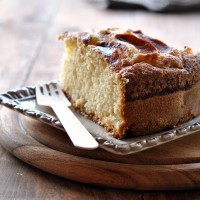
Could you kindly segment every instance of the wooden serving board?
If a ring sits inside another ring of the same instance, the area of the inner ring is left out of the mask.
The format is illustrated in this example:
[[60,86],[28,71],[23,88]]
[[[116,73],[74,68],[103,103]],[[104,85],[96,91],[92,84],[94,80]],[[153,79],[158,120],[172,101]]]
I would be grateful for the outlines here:
[[198,133],[192,135],[151,149],[130,155],[122,156],[113,154],[99,148],[91,151],[78,149],[73,146],[67,136],[66,133],[35,120],[27,117],[7,108],[2,108],[0,112],[0,141],[3,146],[16,157],[29,164],[43,170],[61,177],[72,180],[85,183],[109,187],[145,190],[169,190],[192,189],[200,188],[200,134]]

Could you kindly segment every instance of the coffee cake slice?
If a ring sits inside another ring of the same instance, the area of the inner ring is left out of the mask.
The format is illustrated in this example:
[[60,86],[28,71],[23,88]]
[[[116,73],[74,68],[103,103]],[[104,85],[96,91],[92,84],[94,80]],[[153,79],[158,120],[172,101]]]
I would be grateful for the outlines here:
[[117,28],[107,28],[109,29],[98,31],[91,30],[91,31],[76,33],[66,32],[57,38],[64,41],[66,52],[64,58],[61,74],[60,82],[63,90],[75,108],[83,114],[101,125],[115,137],[120,138],[125,137],[128,133],[137,136],[146,135],[171,128],[189,120],[200,114],[200,54],[194,54],[191,48],[185,47],[183,51],[175,49],[158,40],[145,35],[140,31],[124,30]]

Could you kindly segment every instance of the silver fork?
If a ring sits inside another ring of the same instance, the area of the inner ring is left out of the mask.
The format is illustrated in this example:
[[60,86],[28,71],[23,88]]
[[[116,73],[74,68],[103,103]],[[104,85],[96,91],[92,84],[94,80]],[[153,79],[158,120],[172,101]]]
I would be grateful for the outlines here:
[[36,99],[38,104],[52,107],[52,108],[61,122],[66,131],[74,146],[81,148],[88,149],[94,149],[98,148],[98,144],[96,140],[93,137],[81,123],[69,108],[70,105],[71,107],[71,103],[66,97],[62,91],[56,83],[54,86],[51,84],[48,85],[44,84],[45,85],[36,86]]

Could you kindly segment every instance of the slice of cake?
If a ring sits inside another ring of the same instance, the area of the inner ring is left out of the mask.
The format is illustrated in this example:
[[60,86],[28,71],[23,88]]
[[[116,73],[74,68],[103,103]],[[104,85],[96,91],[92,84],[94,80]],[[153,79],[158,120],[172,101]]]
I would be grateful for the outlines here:
[[66,32],[58,37],[65,42],[66,53],[64,59],[61,75],[60,83],[63,90],[75,108],[81,111],[81,113],[103,126],[110,133],[119,138],[123,137],[130,133],[138,136],[145,135],[171,128],[189,120],[196,116],[200,113],[200,54],[194,54],[190,48],[186,47],[182,51],[170,47],[158,40],[145,35],[141,31],[123,30],[116,28],[110,28],[106,30],[76,33]]

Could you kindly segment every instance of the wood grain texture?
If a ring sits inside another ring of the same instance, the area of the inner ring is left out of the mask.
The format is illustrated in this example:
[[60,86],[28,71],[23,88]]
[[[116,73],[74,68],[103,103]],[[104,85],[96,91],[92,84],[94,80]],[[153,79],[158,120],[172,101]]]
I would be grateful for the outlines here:
[[44,44],[46,39],[48,29],[57,10],[58,5],[59,1],[43,1],[42,3],[39,1],[31,1],[31,3],[21,0],[13,2],[4,0],[5,1],[0,1],[0,11],[1,15],[0,22],[0,31],[1,53],[0,61],[1,65],[0,70],[1,77],[3,78],[2,84],[0,84],[0,90],[4,91],[8,89],[23,85],[25,81],[28,77],[34,65],[34,63]]
[[[145,33],[166,41],[169,45],[181,48],[185,45],[192,46],[195,50],[199,50],[200,42],[199,38],[200,30],[199,21],[200,17],[199,13],[164,14],[160,13],[159,14],[142,11],[115,11],[103,9],[95,4],[90,4],[88,0],[81,0],[73,1],[69,0],[61,1],[53,0],[47,1],[33,0],[29,1],[21,0],[1,0],[0,3],[0,70],[0,93],[9,89],[21,87],[23,85],[35,84],[59,78],[60,66],[60,61],[62,57],[63,49],[63,44],[56,41],[56,35],[66,30],[74,31],[95,28],[103,28],[109,26],[118,26],[125,28],[142,29]],[[200,194],[198,190],[191,191],[167,192],[145,192],[129,190],[121,190],[80,184],[57,177],[44,172],[22,162],[9,153],[0,146],[0,199],[103,199],[199,199]],[[135,161],[144,162],[139,155]],[[177,152],[183,158],[185,153]],[[7,124],[13,132],[12,124]],[[193,162],[197,161],[198,157],[195,155]],[[151,163],[152,158],[146,156]],[[198,141],[194,143],[197,149]],[[191,151],[186,156],[193,155]],[[157,160],[153,159],[153,162],[160,162]],[[66,148],[64,144],[60,148]]]
[[[87,156],[87,154],[81,156],[77,155],[77,149],[70,143],[69,138],[65,140],[71,150],[70,154],[66,148],[65,152],[54,149],[42,144],[37,135],[44,134],[43,142],[58,146],[64,141],[54,135],[54,140],[49,141],[49,133],[54,132],[56,135],[64,133],[39,122],[36,124],[32,123],[33,119],[28,120],[25,128],[21,121],[23,117],[19,114],[4,107],[1,111],[1,130],[0,140],[2,144],[7,150],[20,159],[38,168],[56,175],[62,177],[75,181],[102,186],[118,188],[144,190],[168,190],[191,189],[200,189],[200,163],[188,162],[188,164],[180,163],[172,163],[167,165],[163,163],[166,158],[167,152],[162,155],[162,159],[156,165],[142,158],[142,152],[140,157],[146,161],[142,164],[129,164],[124,160],[117,161],[117,155],[115,162],[108,159],[113,155],[106,159],[106,153],[101,150],[102,158],[95,158],[95,152],[93,152],[93,158]],[[177,149],[181,148],[183,152],[185,147],[189,151],[191,150],[186,147],[176,145],[172,146],[175,155]],[[134,159],[134,156],[126,156],[126,159]],[[199,151],[192,151],[192,154],[199,154]],[[151,152],[147,151],[148,154],[152,157]],[[8,126],[8,121],[13,126]],[[156,149],[161,153],[162,153],[161,149]],[[33,131],[32,127],[37,127]],[[75,150],[76,155],[72,154]],[[156,158],[157,154],[154,155]]]

